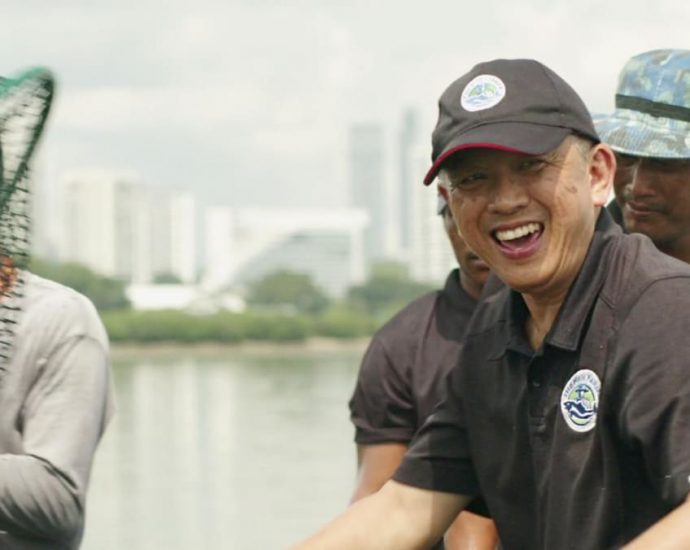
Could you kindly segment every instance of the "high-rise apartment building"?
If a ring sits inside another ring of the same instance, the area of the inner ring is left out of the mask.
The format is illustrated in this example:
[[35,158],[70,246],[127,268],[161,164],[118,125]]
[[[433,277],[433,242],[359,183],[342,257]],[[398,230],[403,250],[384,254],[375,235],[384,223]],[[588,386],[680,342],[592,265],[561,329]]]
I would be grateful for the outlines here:
[[204,212],[204,249],[203,272],[201,281],[204,287],[211,291],[221,290],[231,285],[233,275],[233,270],[236,260],[235,240],[242,237],[235,229],[234,219],[232,209],[224,206],[207,207]]
[[171,219],[171,239],[170,272],[177,277],[184,283],[189,284],[195,282],[198,277],[198,236],[197,207],[196,200],[193,194],[188,192],[175,192],[170,196]]
[[404,257],[409,257],[412,251],[414,216],[414,196],[422,182],[417,179],[417,173],[415,169],[416,156],[419,146],[419,115],[414,109],[407,109],[403,114],[402,123],[398,137],[398,149],[397,154],[398,170],[395,188],[398,199],[399,209],[397,213],[397,222],[400,248]]
[[411,176],[418,184],[412,187],[411,195],[413,211],[411,229],[411,252],[409,258],[410,275],[418,280],[442,285],[449,270],[457,266],[449,240],[444,229],[442,219],[437,213],[438,196],[436,182],[426,187],[421,183],[430,165],[430,153],[427,147],[418,147],[411,154]]
[[145,284],[165,276],[189,283],[196,281],[197,265],[197,251],[196,209],[193,195],[186,193],[171,193],[162,189],[145,186],[132,176],[102,171],[78,171],[66,175],[62,180],[63,224],[60,259],[83,264],[98,273],[130,282]]
[[149,226],[141,236],[150,240],[150,280],[157,281],[175,280],[187,284],[195,282],[197,277],[197,229],[196,202],[192,193],[175,191],[170,192],[166,189],[149,189],[147,209],[149,214]]
[[386,194],[385,146],[384,131],[380,125],[356,125],[350,128],[348,154],[349,176],[351,195],[351,205],[355,208],[363,210],[367,213],[369,224],[364,233],[364,246],[366,257],[369,261],[385,257],[387,253],[387,223],[390,212]]
[[129,281],[139,279],[146,270],[140,263],[146,255],[146,242],[138,236],[145,223],[145,213],[142,207],[142,185],[131,176],[99,171],[81,171],[68,174],[62,180],[63,220],[63,230],[61,252],[61,259],[82,264],[101,274]]

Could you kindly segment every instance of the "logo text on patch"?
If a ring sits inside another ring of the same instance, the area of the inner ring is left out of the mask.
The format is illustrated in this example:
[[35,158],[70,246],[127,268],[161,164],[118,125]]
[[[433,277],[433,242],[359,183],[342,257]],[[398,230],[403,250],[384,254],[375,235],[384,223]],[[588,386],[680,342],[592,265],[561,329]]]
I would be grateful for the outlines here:
[[588,369],[583,369],[576,372],[569,380],[564,387],[561,398],[561,411],[566,422],[571,429],[578,432],[586,432],[592,430],[596,424],[601,386],[601,382],[597,374]]

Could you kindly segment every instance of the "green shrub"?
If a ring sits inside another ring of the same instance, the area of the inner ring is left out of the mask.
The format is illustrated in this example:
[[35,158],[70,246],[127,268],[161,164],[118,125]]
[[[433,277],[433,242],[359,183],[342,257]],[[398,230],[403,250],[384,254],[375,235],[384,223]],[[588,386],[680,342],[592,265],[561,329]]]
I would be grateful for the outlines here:
[[313,335],[313,324],[307,317],[284,315],[248,313],[238,314],[224,312],[211,315],[196,315],[176,310],[145,311],[127,311],[103,312],[102,317],[111,341],[145,343],[175,341],[187,343],[200,342],[237,343],[246,339],[261,341],[301,341]]
[[374,319],[368,315],[342,306],[331,308],[322,316],[315,321],[315,333],[320,336],[335,338],[356,338],[370,336],[374,331],[376,327],[376,323]]

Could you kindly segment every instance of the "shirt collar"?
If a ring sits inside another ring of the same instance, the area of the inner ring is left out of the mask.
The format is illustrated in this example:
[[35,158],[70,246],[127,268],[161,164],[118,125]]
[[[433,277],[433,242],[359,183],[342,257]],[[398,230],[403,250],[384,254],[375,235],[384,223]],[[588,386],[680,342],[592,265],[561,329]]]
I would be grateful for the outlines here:
[[[583,264],[562,305],[555,321],[543,343],[570,351],[574,351],[578,348],[584,328],[595,300],[604,282],[607,271],[606,267],[608,256],[606,249],[612,238],[622,234],[621,229],[616,225],[607,211],[603,208],[597,220],[592,240]],[[506,348],[511,350],[530,355],[534,353],[525,336],[525,324],[529,313],[521,294],[511,290],[505,306],[505,314],[507,331]]]
[[613,238],[619,236],[622,232],[605,209],[602,209],[597,221],[593,238],[587,255],[580,271],[569,291],[552,328],[547,335],[545,340],[548,344],[572,351],[578,348],[585,325],[590,312],[606,278],[609,256],[607,248]]
[[449,273],[442,293],[448,301],[453,309],[460,311],[472,311],[476,304],[476,300],[465,291],[461,284],[459,268],[455,268]]

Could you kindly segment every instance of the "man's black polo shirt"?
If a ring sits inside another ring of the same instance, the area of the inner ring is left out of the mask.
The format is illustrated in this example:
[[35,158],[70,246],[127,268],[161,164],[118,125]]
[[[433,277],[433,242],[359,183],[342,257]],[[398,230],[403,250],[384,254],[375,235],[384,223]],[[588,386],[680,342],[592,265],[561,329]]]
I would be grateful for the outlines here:
[[443,379],[456,363],[461,341],[477,302],[460,286],[459,269],[454,269],[449,274],[443,289],[426,294],[405,307],[386,323],[374,336],[363,358],[354,392],[349,404],[355,431],[355,442],[364,445],[398,442],[408,444],[439,401]]
[[601,549],[618,547],[650,526],[684,500],[689,490],[690,460],[690,266],[657,252],[648,237],[622,234],[605,211],[600,217],[588,255],[542,348],[533,353],[523,330],[528,312],[520,294],[506,289],[480,303],[468,331],[459,360],[448,379],[447,398],[424,425],[394,478],[402,483],[447,492],[483,496],[496,523],[505,549]]

